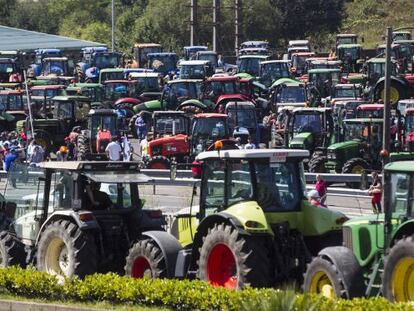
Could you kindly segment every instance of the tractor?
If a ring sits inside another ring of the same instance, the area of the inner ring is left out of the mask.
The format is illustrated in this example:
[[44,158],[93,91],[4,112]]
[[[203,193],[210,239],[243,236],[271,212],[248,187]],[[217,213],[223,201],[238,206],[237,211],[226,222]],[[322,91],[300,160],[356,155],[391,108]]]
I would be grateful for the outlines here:
[[183,60],[193,60],[197,52],[202,51],[207,51],[209,47],[205,46],[184,46],[183,49]]
[[384,114],[384,105],[382,104],[362,103],[356,107],[355,113],[355,117],[358,118],[369,118],[382,119]]
[[[206,51],[198,51],[193,57],[194,60],[205,61],[209,61],[214,71],[217,69],[218,65],[218,56],[216,52],[212,51],[204,50]],[[224,67],[222,69],[226,72],[232,69],[232,66],[228,64],[223,64]]]
[[[337,34],[336,37],[336,47],[340,46],[338,45],[349,44],[357,44],[358,42],[358,35],[354,34]],[[335,53],[338,55],[338,52]]]
[[147,53],[148,63],[148,68],[152,69],[156,72],[161,74],[165,77],[169,77],[171,80],[177,73],[177,66],[178,58],[176,53]]
[[104,93],[103,85],[96,83],[73,83],[66,87],[65,91],[64,93],[69,96],[75,96],[79,95],[88,97],[91,101],[91,106],[93,107],[98,106],[98,107],[103,105],[103,101]]
[[290,71],[294,77],[299,77],[306,73],[306,59],[316,56],[314,52],[300,52],[298,53],[293,53],[291,59],[291,64]]
[[2,216],[0,240],[0,254],[2,266],[18,265],[23,267],[34,265],[38,270],[55,275],[61,282],[66,277],[82,277],[95,273],[117,272],[122,274],[129,248],[138,241],[152,237],[151,231],[147,235],[146,230],[163,230],[164,220],[160,211],[143,209],[144,202],[139,195],[139,185],[147,185],[150,181],[148,177],[140,173],[136,162],[98,162],[92,161],[82,162],[68,161],[64,163],[51,161],[40,163],[38,168],[17,165],[10,171],[4,192],[0,198],[2,207],[0,212]]
[[268,61],[264,61],[260,62],[260,77],[259,81],[267,87],[269,87],[278,80],[284,78],[290,78],[289,65],[289,61],[279,60],[270,60]]
[[45,78],[51,75],[61,77],[68,77],[72,78],[72,73],[71,69],[73,69],[71,65],[72,61],[69,61],[67,57],[63,57],[62,51],[58,49],[40,49],[36,50],[35,63],[30,66],[30,70],[28,74],[29,77],[33,77],[38,79],[39,76]]
[[128,74],[128,79],[133,80],[138,82],[137,90],[138,97],[144,101],[155,100],[159,100],[162,95],[162,88],[163,82],[159,73],[147,72],[132,72]]
[[148,65],[148,56],[146,56],[150,53],[161,53],[162,51],[162,47],[160,44],[150,43],[142,43],[138,44],[139,43],[135,44],[132,50],[134,58],[133,64],[132,64],[134,68],[143,68]]
[[333,87],[337,84],[341,82],[341,69],[312,69],[308,71],[308,82],[316,89],[318,93],[320,98],[325,98],[331,95]]
[[322,99],[322,103],[324,103],[326,107],[327,106],[333,106],[337,103],[341,101],[348,101],[352,99],[357,100],[361,99],[362,95],[362,86],[359,84],[337,84],[332,87],[331,95],[324,99]]
[[180,72],[179,77],[179,79],[204,79],[213,75],[214,73],[214,69],[210,62],[211,61],[205,60],[190,60],[188,61],[181,61],[179,65]]
[[264,61],[269,60],[269,56],[265,55],[243,55],[239,57],[238,69],[238,73],[245,73],[251,76],[252,77],[260,77],[260,63]]
[[349,73],[358,73],[362,66],[363,62],[361,54],[362,54],[362,46],[359,44],[341,44],[337,46],[337,58],[342,61],[344,72]]
[[308,150],[312,158],[318,157],[320,153],[324,151],[327,147],[335,142],[334,127],[332,112],[331,108],[296,108],[289,114],[286,121],[284,138],[285,140],[285,147],[293,149],[303,149]]
[[78,78],[78,82],[86,82],[97,83],[99,80],[99,70],[106,68],[117,68],[122,67],[122,54],[117,52],[108,52],[108,48],[104,47],[87,47],[82,49],[82,61],[76,64],[76,73]]
[[88,160],[108,160],[105,151],[106,146],[111,142],[112,137],[120,136],[119,134],[117,115],[116,111],[109,109],[99,109],[97,110],[91,109],[87,116],[87,126],[77,138],[77,158],[79,161]]
[[412,40],[412,36],[411,31],[394,31],[392,34],[393,41],[406,40]]
[[[200,153],[196,158],[201,164],[201,191],[199,203],[195,203],[193,198],[190,206],[178,212],[171,228],[171,237],[181,245],[179,249],[172,249],[170,240],[159,238],[140,243],[130,249],[125,268],[127,276],[138,278],[148,275],[154,278],[166,277],[173,278],[196,278],[206,281],[215,286],[237,289],[249,285],[255,287],[270,287],[293,281],[300,282],[307,263],[311,260],[312,256],[328,245],[341,245],[341,226],[347,219],[343,214],[332,210],[313,206],[305,199],[306,186],[304,182],[302,160],[310,155],[306,150],[261,149],[251,150],[219,150]],[[144,250],[150,246],[155,253],[161,254],[156,260],[145,254]],[[221,142],[215,144],[220,148]]]
[[[20,71],[17,65],[15,60],[11,58],[0,58],[0,81],[1,83],[10,82],[10,76],[14,73],[19,73]],[[22,82],[20,81],[12,81],[15,82]]]
[[107,68],[99,71],[99,81],[98,79],[99,84],[103,84],[106,80],[123,80],[125,77],[124,71],[125,73],[125,69],[121,68]]
[[[153,169],[169,169],[172,161],[182,164],[190,165],[197,154],[206,150],[218,140],[227,140],[230,136],[228,118],[226,114],[210,113],[201,113],[193,116],[189,130],[183,132],[184,128],[179,128],[175,130],[176,135],[170,136],[166,136],[150,141],[147,146],[147,158],[144,160],[146,164],[146,168]],[[158,125],[154,124],[154,130]]]
[[414,161],[399,161],[386,164],[383,171],[385,181],[383,194],[386,199],[383,213],[353,218],[343,224],[343,246],[329,247],[321,250],[308,266],[304,280],[304,291],[315,294],[320,294],[332,298],[374,297],[381,295],[393,302],[414,302],[413,286],[414,280],[414,220],[413,207]]
[[[343,126],[342,141],[331,145],[327,149],[326,157],[321,156],[312,160],[312,172],[318,172],[322,173],[326,172],[356,174],[361,174],[366,170],[376,170],[381,169],[382,165],[380,156],[380,152],[382,144],[383,119],[379,118],[356,118],[354,119],[347,119],[343,120]],[[347,183],[351,188],[359,187],[359,183]]]
[[286,78],[282,78],[273,83],[271,87],[270,100],[271,106],[271,110],[276,113],[279,108],[287,106],[296,107],[305,107],[310,99],[311,95],[306,85],[306,84],[299,82],[299,81]]
[[21,90],[4,90],[0,92],[0,101],[4,107],[4,112],[13,117],[13,119],[9,118],[9,122],[6,123],[6,129],[11,131],[15,130],[17,122],[21,120],[25,120],[27,116],[27,103],[25,103],[25,99],[23,96],[26,94]]
[[138,86],[138,82],[133,80],[106,80],[103,84],[103,92],[104,90],[103,98],[103,103],[105,107],[110,107],[114,105],[118,100],[123,99],[129,101],[126,99],[132,98],[131,102],[135,105],[139,103],[137,100]]
[[[52,117],[40,118],[33,119],[33,123],[34,135],[38,144],[41,145],[46,152],[50,152],[53,147],[58,147],[65,144],[65,137],[67,137],[75,126],[79,126],[83,127],[90,109],[90,100],[88,97],[80,96],[56,96],[51,99]],[[25,120],[18,121],[16,125],[18,132],[24,132],[27,137],[31,137],[31,130],[28,118]]]

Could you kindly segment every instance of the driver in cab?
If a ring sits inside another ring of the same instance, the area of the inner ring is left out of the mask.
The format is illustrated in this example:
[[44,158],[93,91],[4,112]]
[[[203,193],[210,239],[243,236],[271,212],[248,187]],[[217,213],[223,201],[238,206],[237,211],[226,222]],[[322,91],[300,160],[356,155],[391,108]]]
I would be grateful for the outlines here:
[[83,206],[87,207],[87,209],[98,210],[104,210],[110,208],[113,204],[108,194],[102,191],[100,191],[100,183],[92,181],[90,181],[90,183],[86,185],[83,200]]

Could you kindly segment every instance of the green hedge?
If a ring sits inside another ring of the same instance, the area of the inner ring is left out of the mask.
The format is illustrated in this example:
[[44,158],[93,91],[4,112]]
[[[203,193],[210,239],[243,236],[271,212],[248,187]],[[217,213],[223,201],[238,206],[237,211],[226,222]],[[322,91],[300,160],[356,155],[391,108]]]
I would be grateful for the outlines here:
[[103,301],[120,304],[133,304],[168,307],[176,309],[207,310],[280,310],[286,311],[291,310],[325,310],[329,311],[344,310],[412,310],[414,305],[402,304],[392,304],[381,298],[373,299],[355,299],[351,301],[343,300],[330,300],[320,297],[298,294],[290,290],[284,291],[269,289],[255,289],[249,288],[239,291],[227,290],[223,288],[215,288],[202,281],[149,279],[142,279],[138,280],[119,276],[115,274],[98,274],[87,276],[84,280],[76,279],[67,279],[62,283],[53,276],[30,269],[25,270],[17,267],[0,269],[0,289],[8,293],[29,298],[38,298],[62,301],[96,302]]

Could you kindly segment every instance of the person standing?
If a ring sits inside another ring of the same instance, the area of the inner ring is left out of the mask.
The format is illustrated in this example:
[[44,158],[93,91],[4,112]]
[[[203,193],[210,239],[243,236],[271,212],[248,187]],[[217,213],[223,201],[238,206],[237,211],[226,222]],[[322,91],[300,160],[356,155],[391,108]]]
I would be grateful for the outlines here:
[[246,143],[244,147],[245,151],[247,149],[256,149],[256,146],[252,141],[251,137],[248,137],[247,141],[247,145]]
[[110,161],[121,161],[122,149],[118,141],[118,137],[114,136],[113,138],[112,136],[112,141],[108,144],[105,150],[107,156]]
[[312,205],[316,207],[326,208],[326,205],[325,205],[321,203],[319,194],[317,190],[310,190],[308,194],[308,200],[310,203]]
[[139,140],[140,141],[146,138],[147,132],[147,128],[146,123],[143,116],[143,112],[140,112],[135,122],[136,132],[137,130],[137,136]]
[[321,203],[324,204],[325,204],[327,195],[327,183],[322,179],[321,175],[317,174],[316,177],[316,179],[315,190],[318,191]]
[[372,197],[371,201],[374,213],[381,213],[382,211],[381,203],[382,191],[382,183],[380,177],[379,177],[377,172],[373,171],[371,176],[372,178],[372,184],[368,190],[368,194]]

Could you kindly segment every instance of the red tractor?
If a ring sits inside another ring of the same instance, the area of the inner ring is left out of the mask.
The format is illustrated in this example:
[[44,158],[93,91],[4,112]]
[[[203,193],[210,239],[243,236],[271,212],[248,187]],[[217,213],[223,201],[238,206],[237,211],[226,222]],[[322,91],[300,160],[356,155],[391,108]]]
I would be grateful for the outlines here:
[[77,140],[77,158],[79,161],[88,160],[108,160],[105,151],[106,147],[111,141],[112,137],[119,135],[119,130],[117,124],[117,113],[111,109],[99,109],[97,110],[90,110],[90,111],[87,117],[87,129],[83,130],[82,131]]
[[228,139],[230,135],[228,126],[227,115],[216,113],[201,113],[194,115],[191,124],[191,130],[186,131],[191,135],[183,134],[179,134],[172,136],[168,136],[160,138],[156,138],[148,143],[147,150],[147,156],[144,161],[148,169],[169,169],[172,158],[179,163],[186,163],[190,165],[197,154],[208,149],[216,140]]

